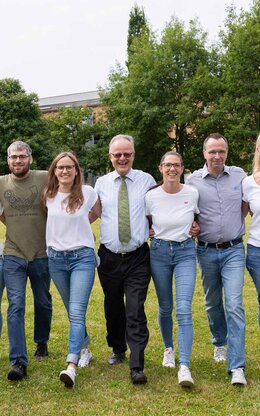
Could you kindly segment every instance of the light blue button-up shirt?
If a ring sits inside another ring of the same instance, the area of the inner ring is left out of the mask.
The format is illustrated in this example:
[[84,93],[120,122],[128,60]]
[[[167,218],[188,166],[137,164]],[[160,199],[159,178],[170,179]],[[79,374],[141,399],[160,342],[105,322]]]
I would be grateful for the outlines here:
[[121,182],[120,175],[114,171],[97,179],[95,189],[100,197],[102,208],[100,232],[100,241],[111,251],[115,253],[128,252],[135,250],[148,240],[149,230],[148,221],[145,212],[145,194],[150,188],[156,184],[155,180],[151,175],[140,170],[131,169],[126,176],[126,181],[128,192],[130,219],[131,235],[131,239],[128,244],[124,245],[119,241],[118,230],[118,192]]
[[241,208],[242,204],[242,181],[246,175],[243,169],[233,166],[225,166],[223,172],[216,177],[211,175],[208,171],[206,163],[203,168],[193,172],[186,180],[186,183],[195,187],[199,192],[199,206],[200,214],[198,214],[200,229],[199,239],[204,242],[213,243],[227,242],[242,237],[245,232],[245,226]]

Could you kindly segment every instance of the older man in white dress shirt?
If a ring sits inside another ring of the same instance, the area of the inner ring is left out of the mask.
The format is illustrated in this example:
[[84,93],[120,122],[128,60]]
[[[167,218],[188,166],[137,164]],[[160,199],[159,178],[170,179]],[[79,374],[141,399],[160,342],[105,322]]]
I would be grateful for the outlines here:
[[[124,360],[127,343],[131,351],[130,358],[131,381],[135,384],[147,383],[147,379],[143,371],[144,365],[144,351],[148,341],[149,335],[144,307],[150,278],[148,237],[149,227],[145,212],[145,202],[144,197],[149,188],[155,185],[155,181],[151,175],[140,170],[132,169],[135,154],[133,137],[124,135],[117,135],[111,140],[109,148],[109,157],[115,170],[97,180],[95,188],[99,195],[102,204],[101,229],[101,244],[99,250],[99,254],[101,262],[98,271],[99,276],[105,297],[104,301],[107,330],[107,342],[113,351],[108,361],[110,365],[118,364]],[[120,242],[118,222],[118,195],[122,176],[126,184],[128,193],[130,221],[130,238],[128,242]]]

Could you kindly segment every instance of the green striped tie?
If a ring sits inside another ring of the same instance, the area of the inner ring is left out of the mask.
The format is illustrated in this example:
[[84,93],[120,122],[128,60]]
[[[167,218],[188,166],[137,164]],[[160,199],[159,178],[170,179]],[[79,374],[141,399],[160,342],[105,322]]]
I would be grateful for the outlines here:
[[118,225],[119,239],[122,244],[126,244],[130,241],[131,237],[130,222],[129,208],[128,193],[127,186],[125,181],[126,177],[125,176],[121,176],[121,183],[118,194]]

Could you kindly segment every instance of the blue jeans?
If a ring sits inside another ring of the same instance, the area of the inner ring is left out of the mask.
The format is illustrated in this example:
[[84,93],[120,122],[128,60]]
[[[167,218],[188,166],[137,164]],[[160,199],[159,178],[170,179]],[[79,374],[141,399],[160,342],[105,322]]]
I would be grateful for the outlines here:
[[[197,246],[197,252],[198,260],[202,273],[202,282],[204,291],[206,310],[209,324],[212,335],[212,343],[217,346],[228,345],[228,371],[245,366],[245,319],[242,298],[244,279],[245,255],[243,243],[240,243],[229,248],[221,249]],[[224,291],[224,298],[225,302],[223,303],[222,291]]]
[[0,256],[0,336],[1,338],[2,329],[2,325],[3,321],[2,319],[1,304],[3,293],[5,285],[4,282],[3,265],[3,258],[4,257]]
[[50,287],[50,278],[48,268],[48,258],[38,258],[30,261],[14,256],[5,255],[4,258],[4,277],[9,305],[7,315],[7,320],[9,340],[9,355],[12,366],[18,357],[25,366],[28,362],[27,355],[24,318],[25,312],[25,304],[27,276],[29,277],[34,298],[34,341],[37,343],[46,343],[48,340],[51,326],[52,310],[52,303],[51,296],[49,291]]
[[255,286],[257,292],[258,302],[258,323],[260,328],[260,247],[257,247],[250,244],[248,244],[247,247],[247,251],[246,266],[251,276]]
[[81,348],[89,344],[89,337],[86,330],[86,312],[89,299],[94,282],[96,261],[93,249],[85,247],[77,250],[67,251],[56,251],[50,247],[48,250],[49,266],[50,274],[59,293],[62,299],[68,314],[70,324],[69,343],[69,350],[66,361],[76,364],[78,363]]
[[175,279],[176,301],[176,316],[178,324],[178,339],[179,363],[189,367],[190,361],[190,357],[193,339],[192,309],[191,310],[196,278],[196,254],[194,241],[190,238],[181,243],[159,240],[154,238],[151,243],[150,252],[151,273],[155,286],[158,298],[159,308],[158,320],[163,340],[166,348],[173,347],[173,321],[172,317],[173,305],[173,272]]

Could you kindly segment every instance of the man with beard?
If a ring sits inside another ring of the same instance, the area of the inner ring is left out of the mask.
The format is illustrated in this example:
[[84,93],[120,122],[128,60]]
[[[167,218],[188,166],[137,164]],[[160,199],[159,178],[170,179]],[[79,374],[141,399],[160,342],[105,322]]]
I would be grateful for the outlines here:
[[27,276],[29,277],[34,297],[34,340],[37,345],[35,357],[40,359],[48,356],[47,344],[50,332],[52,313],[52,301],[50,293],[50,281],[45,241],[46,215],[41,200],[42,192],[46,183],[47,171],[29,170],[32,162],[32,152],[29,145],[21,141],[11,143],[7,151],[8,157],[8,165],[11,173],[0,177],[0,203],[4,211],[4,219],[6,227],[6,239],[4,249],[4,277],[9,305],[7,315],[7,319],[9,342],[9,355],[11,366],[8,376],[8,380],[21,380],[27,375],[27,355],[24,318]]

